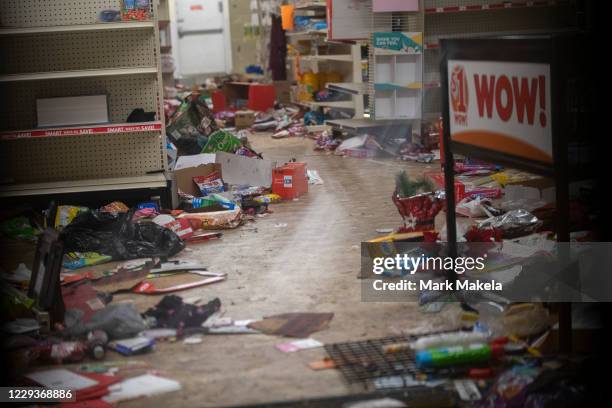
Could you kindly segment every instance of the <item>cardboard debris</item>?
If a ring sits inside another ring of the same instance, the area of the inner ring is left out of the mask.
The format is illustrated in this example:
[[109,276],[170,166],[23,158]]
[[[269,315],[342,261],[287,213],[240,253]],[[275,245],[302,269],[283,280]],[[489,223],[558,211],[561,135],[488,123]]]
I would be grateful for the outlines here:
[[272,184],[272,170],[275,166],[275,162],[253,158],[222,152],[217,152],[215,160],[217,164],[221,165],[223,182],[233,185],[242,185],[270,187]]
[[260,331],[267,334],[271,334],[280,335],[288,337],[305,338],[309,337],[313,333],[322,330],[327,327],[334,315],[333,313],[287,313],[267,317],[259,321],[249,324],[249,327]]

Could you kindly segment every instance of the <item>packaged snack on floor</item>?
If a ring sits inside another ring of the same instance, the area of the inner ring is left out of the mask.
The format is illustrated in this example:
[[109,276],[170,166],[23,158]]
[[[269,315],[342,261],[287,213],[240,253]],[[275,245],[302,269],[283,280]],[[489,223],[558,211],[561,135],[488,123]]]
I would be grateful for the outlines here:
[[219,173],[217,172],[213,172],[205,176],[199,176],[193,177],[193,181],[195,182],[203,196],[206,196],[213,193],[219,193],[225,191],[224,185]]

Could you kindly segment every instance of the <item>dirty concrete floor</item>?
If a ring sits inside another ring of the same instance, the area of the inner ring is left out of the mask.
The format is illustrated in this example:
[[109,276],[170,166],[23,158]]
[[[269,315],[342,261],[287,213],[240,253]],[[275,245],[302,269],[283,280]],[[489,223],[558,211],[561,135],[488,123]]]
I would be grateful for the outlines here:
[[[442,327],[446,323],[442,316],[422,315],[414,303],[361,303],[359,272],[361,241],[377,237],[376,229],[398,227],[402,221],[391,201],[395,173],[404,168],[414,175],[439,168],[439,164],[428,165],[401,163],[395,161],[345,158],[313,152],[313,141],[299,138],[274,140],[265,134],[255,134],[251,139],[256,150],[263,152],[265,158],[283,162],[295,158],[308,163],[308,168],[317,170],[326,184],[311,186],[308,194],[298,200],[271,206],[273,214],[233,231],[225,232],[221,240],[193,246],[179,258],[203,261],[213,271],[225,272],[229,275],[225,282],[180,293],[185,298],[199,296],[206,301],[219,296],[225,316],[237,319],[246,319],[287,312],[334,312],[335,316],[326,330],[316,333],[312,337],[325,343],[375,338],[421,327]],[[347,386],[340,372],[335,370],[313,371],[305,364],[327,356],[322,348],[284,354],[273,347],[277,344],[292,339],[263,335],[227,335],[205,336],[202,343],[191,345],[181,343],[159,343],[155,353],[130,358],[144,361],[164,375],[182,382],[182,391],[153,398],[122,403],[120,407],[170,406],[191,407],[215,407],[344,394],[356,390]],[[134,299],[142,312],[162,298],[130,295],[122,298]],[[111,351],[107,359],[118,358]]]

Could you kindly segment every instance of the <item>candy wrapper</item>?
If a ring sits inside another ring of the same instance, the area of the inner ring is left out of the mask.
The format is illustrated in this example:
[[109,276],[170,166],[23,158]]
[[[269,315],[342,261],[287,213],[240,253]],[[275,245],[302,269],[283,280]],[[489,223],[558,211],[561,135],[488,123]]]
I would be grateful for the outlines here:
[[532,214],[522,209],[513,210],[499,216],[489,218],[478,224],[478,229],[493,229],[501,231],[503,238],[509,239],[530,234],[536,231],[542,224],[540,220]]
[[201,222],[201,229],[208,230],[233,229],[238,227],[242,222],[242,211],[237,205],[233,210],[196,213],[184,213],[178,216],[178,219],[194,220],[197,222]]
[[460,215],[472,218],[485,217],[491,217],[501,215],[501,211],[493,207],[490,201],[477,196],[477,197],[473,199],[469,197],[466,197],[457,204],[456,209],[456,213]]
[[404,221],[404,226],[400,232],[407,232],[431,230],[434,229],[434,217],[444,208],[444,200],[440,198],[437,193],[425,193],[406,198],[400,197],[398,193],[394,192],[392,199]]
[[58,206],[55,218],[55,228],[61,228],[65,227],[71,223],[78,215],[89,210],[87,207],[81,207],[65,205]]
[[219,193],[225,191],[224,185],[220,175],[218,172],[213,172],[205,176],[199,176],[193,177],[193,181],[195,182],[203,196],[206,196],[213,193]]

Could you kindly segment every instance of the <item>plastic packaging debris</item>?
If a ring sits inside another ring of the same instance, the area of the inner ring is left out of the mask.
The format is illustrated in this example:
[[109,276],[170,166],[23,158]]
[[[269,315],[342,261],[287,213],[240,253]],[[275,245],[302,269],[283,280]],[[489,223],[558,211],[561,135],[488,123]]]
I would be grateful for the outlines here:
[[485,407],[515,407],[525,406],[524,402],[524,389],[535,380],[540,373],[540,369],[535,367],[527,366],[515,366],[510,369],[502,373],[491,387],[488,394],[478,406]]
[[479,197],[473,199],[470,197],[466,197],[457,204],[456,209],[456,213],[467,217],[490,217],[499,215],[497,210],[492,207],[490,201]]
[[320,185],[325,184],[323,180],[320,176],[317,170],[307,170],[308,183],[311,184],[316,185]]
[[119,383],[109,387],[110,393],[102,398],[105,402],[116,403],[121,401],[130,400],[142,397],[149,397],[169,392],[181,390],[181,386],[179,382],[150,374],[147,374],[130,378]]
[[484,229],[491,228],[501,230],[503,238],[512,238],[533,233],[542,225],[542,222],[536,217],[527,211],[520,209],[510,211],[500,216],[490,218],[479,223],[478,225],[478,229]]
[[480,318],[484,324],[490,329],[494,336],[514,335],[520,337],[522,337],[539,334],[550,328],[553,322],[551,317],[546,309],[541,304],[529,303],[525,303],[511,306],[501,314],[497,314],[491,313]]
[[223,207],[227,209],[228,210],[234,210],[236,207],[236,203],[230,200],[219,194],[210,194],[208,197],[212,199]]
[[231,229],[237,228],[242,222],[242,210],[237,206],[232,210],[195,213],[184,213],[178,216],[179,219],[195,220],[201,224],[200,229],[208,230]]
[[106,263],[111,261],[112,257],[107,255],[103,255],[96,252],[70,252],[65,255],[66,259],[63,263],[63,267],[72,270],[77,269],[88,266],[92,266]]
[[125,204],[122,202],[118,201],[114,201],[100,208],[101,213],[102,212],[119,213],[129,212],[129,207]]
[[134,223],[131,219],[131,213],[114,214],[95,211],[89,211],[80,215],[67,227],[62,231],[61,238],[64,242],[64,246],[67,251],[82,252],[96,252],[109,255],[118,260],[157,256],[168,257],[172,256],[184,249],[185,243],[172,231],[153,223]]
[[218,130],[213,113],[209,109],[203,96],[195,97],[191,94],[185,97],[181,105],[170,118],[166,128],[166,132],[169,138],[177,148],[179,155],[191,155],[200,153],[202,149],[207,143],[209,135]]
[[85,323],[78,321],[71,325],[67,325],[66,334],[76,336],[84,335],[88,332],[95,330],[101,330],[105,331],[110,339],[122,339],[131,337],[146,329],[145,323],[134,305],[130,303],[112,303],[93,314],[89,322]]
[[0,230],[2,234],[10,238],[31,241],[35,241],[40,233],[40,230],[32,226],[29,219],[23,216],[12,218],[2,222],[0,225]]
[[345,140],[336,148],[336,152],[341,153],[345,150],[350,149],[359,148],[364,146],[369,136],[366,134],[362,134],[364,135],[355,136]]
[[55,228],[61,228],[65,227],[71,223],[75,220],[77,216],[89,210],[87,207],[80,207],[65,205],[57,206],[57,210],[54,223]]
[[155,224],[159,225],[172,231],[176,234],[182,239],[186,239],[190,238],[193,234],[193,230],[191,225],[188,220],[182,219],[178,220],[171,216],[166,214],[161,214],[163,215],[159,215],[152,220]]
[[193,178],[194,183],[197,185],[202,195],[206,196],[212,193],[219,193],[225,191],[224,185],[219,173],[217,172],[213,172],[205,176],[197,176]]
[[241,146],[241,141],[235,136],[229,132],[218,130],[209,136],[207,144],[202,148],[201,153],[214,153],[220,151],[231,153],[235,153],[237,149]]
[[280,195],[276,194],[265,194],[267,195],[258,196],[254,198],[255,201],[259,203],[269,204],[270,203],[275,203],[280,202],[282,198]]

